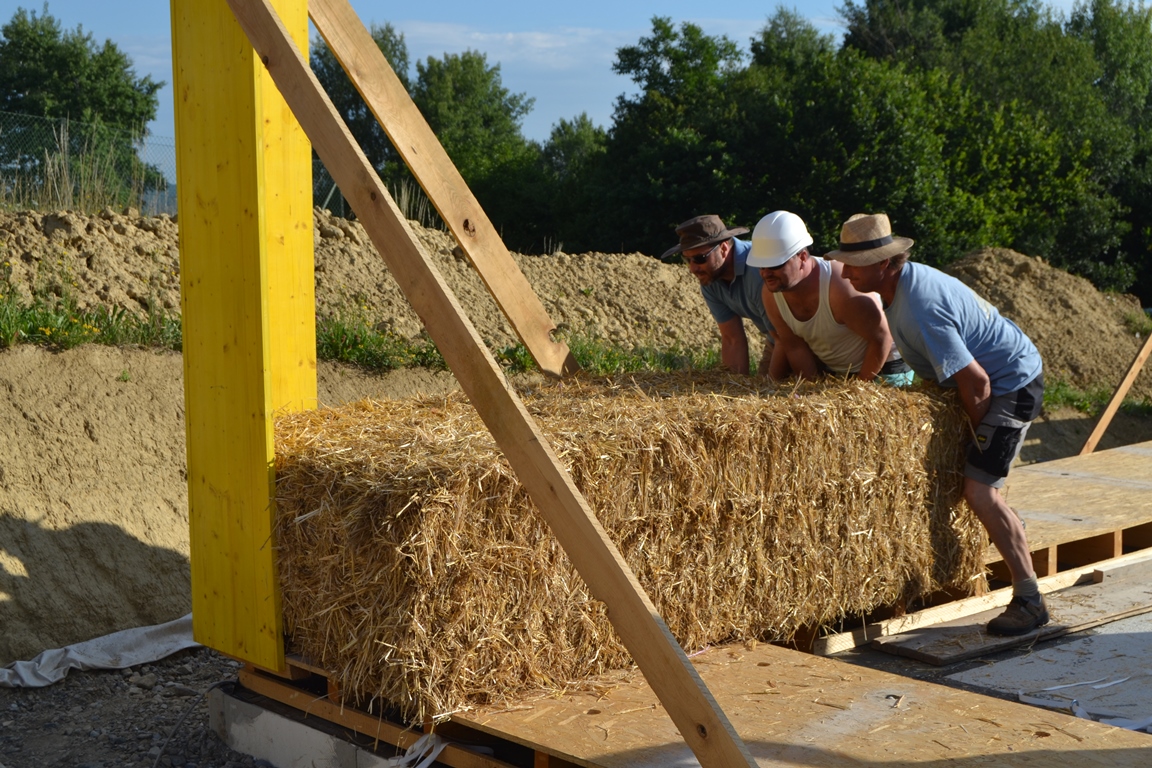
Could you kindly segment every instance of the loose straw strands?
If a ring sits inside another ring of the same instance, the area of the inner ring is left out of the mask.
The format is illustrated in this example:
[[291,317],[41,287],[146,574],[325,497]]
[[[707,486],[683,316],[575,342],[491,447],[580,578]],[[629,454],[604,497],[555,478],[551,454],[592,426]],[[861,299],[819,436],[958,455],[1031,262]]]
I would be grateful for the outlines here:
[[[523,393],[526,405],[682,646],[688,650],[734,639],[788,640],[799,630],[942,589],[968,586],[982,574],[983,530],[960,501],[963,421],[952,396],[934,388],[910,392],[853,382],[834,382],[777,390],[746,377],[684,373],[563,381]],[[499,701],[529,690],[562,688],[570,681],[631,664],[624,648],[463,394],[360,404],[283,416],[277,423],[277,540],[285,611],[292,647],[329,670],[344,691],[361,702],[393,707],[412,722],[438,717],[462,707]]]

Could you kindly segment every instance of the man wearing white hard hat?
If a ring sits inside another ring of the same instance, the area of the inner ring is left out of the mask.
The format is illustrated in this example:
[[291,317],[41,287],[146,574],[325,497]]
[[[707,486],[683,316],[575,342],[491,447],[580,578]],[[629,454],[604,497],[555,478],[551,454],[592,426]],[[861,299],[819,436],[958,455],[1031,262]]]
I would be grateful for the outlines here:
[[709,214],[694,217],[676,227],[679,243],[662,254],[661,261],[668,261],[677,255],[681,255],[690,272],[699,282],[702,295],[717,325],[721,339],[721,366],[736,373],[746,374],[750,373],[749,344],[743,321],[749,319],[763,334],[764,347],[757,373],[766,375],[773,344],[773,327],[764,308],[762,297],[762,282],[758,271],[747,267],[746,261],[750,246],[749,241],[736,239],[737,235],[745,234],[749,231],[744,227],[727,228],[718,216]]
[[808,248],[814,241],[800,217],[788,211],[776,211],[763,217],[754,228],[748,265],[759,269],[763,284],[763,302],[778,336],[770,362],[768,375],[777,382],[793,375],[811,380],[822,373],[844,376],[853,374],[870,381],[882,374],[894,383],[909,383],[908,369],[894,348],[877,295],[859,293],[841,274],[842,265],[811,255]]
[[1037,583],[1024,527],[1000,492],[1032,421],[1041,413],[1043,389],[1041,356],[1031,341],[1016,325],[960,281],[929,266],[908,261],[913,240],[893,235],[886,214],[856,214],[841,227],[840,248],[827,256],[843,263],[843,274],[860,291],[878,292],[895,342],[917,375],[956,389],[974,432],[964,471],[964,498],[980,520],[1012,574],[1013,598],[1005,612],[988,623],[990,634],[1024,635],[1048,623],[1049,615]]

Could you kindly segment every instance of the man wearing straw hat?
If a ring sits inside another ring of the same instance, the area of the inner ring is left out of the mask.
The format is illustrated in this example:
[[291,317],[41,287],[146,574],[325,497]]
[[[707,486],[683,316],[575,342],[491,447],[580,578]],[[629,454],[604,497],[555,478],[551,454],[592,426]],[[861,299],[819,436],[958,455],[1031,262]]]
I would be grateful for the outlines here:
[[854,374],[867,382],[880,377],[895,385],[911,384],[911,372],[894,346],[877,294],[857,292],[841,273],[842,264],[809,254],[813,240],[801,218],[788,211],[776,211],[763,217],[754,228],[747,265],[759,269],[764,285],[763,302],[777,335],[767,375],[777,382],[793,374],[800,378],[812,379],[821,373],[843,376]]
[[774,329],[765,310],[762,298],[762,280],[757,270],[747,268],[746,262],[751,243],[734,238],[749,231],[746,227],[727,228],[719,217],[714,215],[701,215],[684,222],[675,229],[680,242],[661,255],[661,261],[667,261],[677,254],[681,255],[700,285],[702,295],[718,327],[721,337],[721,364],[735,373],[748,374],[750,370],[748,342],[742,319],[749,319],[764,334],[764,348],[757,373],[766,375],[774,341],[772,335]]
[[1023,525],[1004,499],[1000,491],[1030,424],[1041,411],[1043,390],[1041,357],[1032,342],[1018,327],[960,281],[926,265],[908,261],[912,239],[894,236],[886,214],[855,214],[842,227],[839,249],[827,255],[844,263],[843,273],[858,291],[879,293],[891,332],[905,360],[918,375],[958,389],[959,398],[974,430],[964,472],[964,498],[979,518],[1011,573],[1014,596],[1005,612],[988,623],[988,632],[1003,635],[1024,635],[1047,623],[1050,615],[1040,594]]

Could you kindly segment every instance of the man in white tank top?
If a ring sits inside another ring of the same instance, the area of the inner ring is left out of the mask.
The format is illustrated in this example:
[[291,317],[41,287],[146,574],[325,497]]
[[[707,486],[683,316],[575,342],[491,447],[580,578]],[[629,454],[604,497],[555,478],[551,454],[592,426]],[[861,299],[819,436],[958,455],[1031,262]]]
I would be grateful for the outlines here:
[[778,337],[767,371],[772,380],[782,380],[792,375],[811,380],[822,373],[844,376],[853,374],[870,381],[881,374],[892,378],[909,370],[895,349],[878,296],[872,293],[858,293],[842,275],[842,264],[813,256],[807,251],[813,240],[801,219],[791,212],[777,211],[762,218],[754,230],[747,265],[759,268],[763,283],[763,303]]

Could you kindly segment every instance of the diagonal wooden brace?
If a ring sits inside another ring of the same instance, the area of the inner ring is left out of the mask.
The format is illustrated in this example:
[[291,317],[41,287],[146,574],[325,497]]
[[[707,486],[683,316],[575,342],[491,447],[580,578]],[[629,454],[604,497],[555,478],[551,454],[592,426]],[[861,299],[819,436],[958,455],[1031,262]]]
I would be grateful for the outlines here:
[[1141,348],[1137,353],[1125,376],[1115,390],[1111,399],[1081,449],[1079,455],[1085,455],[1093,452],[1143,367],[1152,352],[1152,334],[1149,334]]
[[309,14],[312,21],[444,221],[523,343],[543,371],[558,376],[577,372],[580,368],[564,343],[552,340],[554,324],[477,200],[367,30],[346,0],[309,0]]
[[464,390],[593,595],[607,605],[609,619],[703,768],[732,768],[756,764],[606,533],[504,376],[442,278],[413,235],[401,213],[351,135],[267,0],[228,0],[231,9],[316,150],[349,202]]

